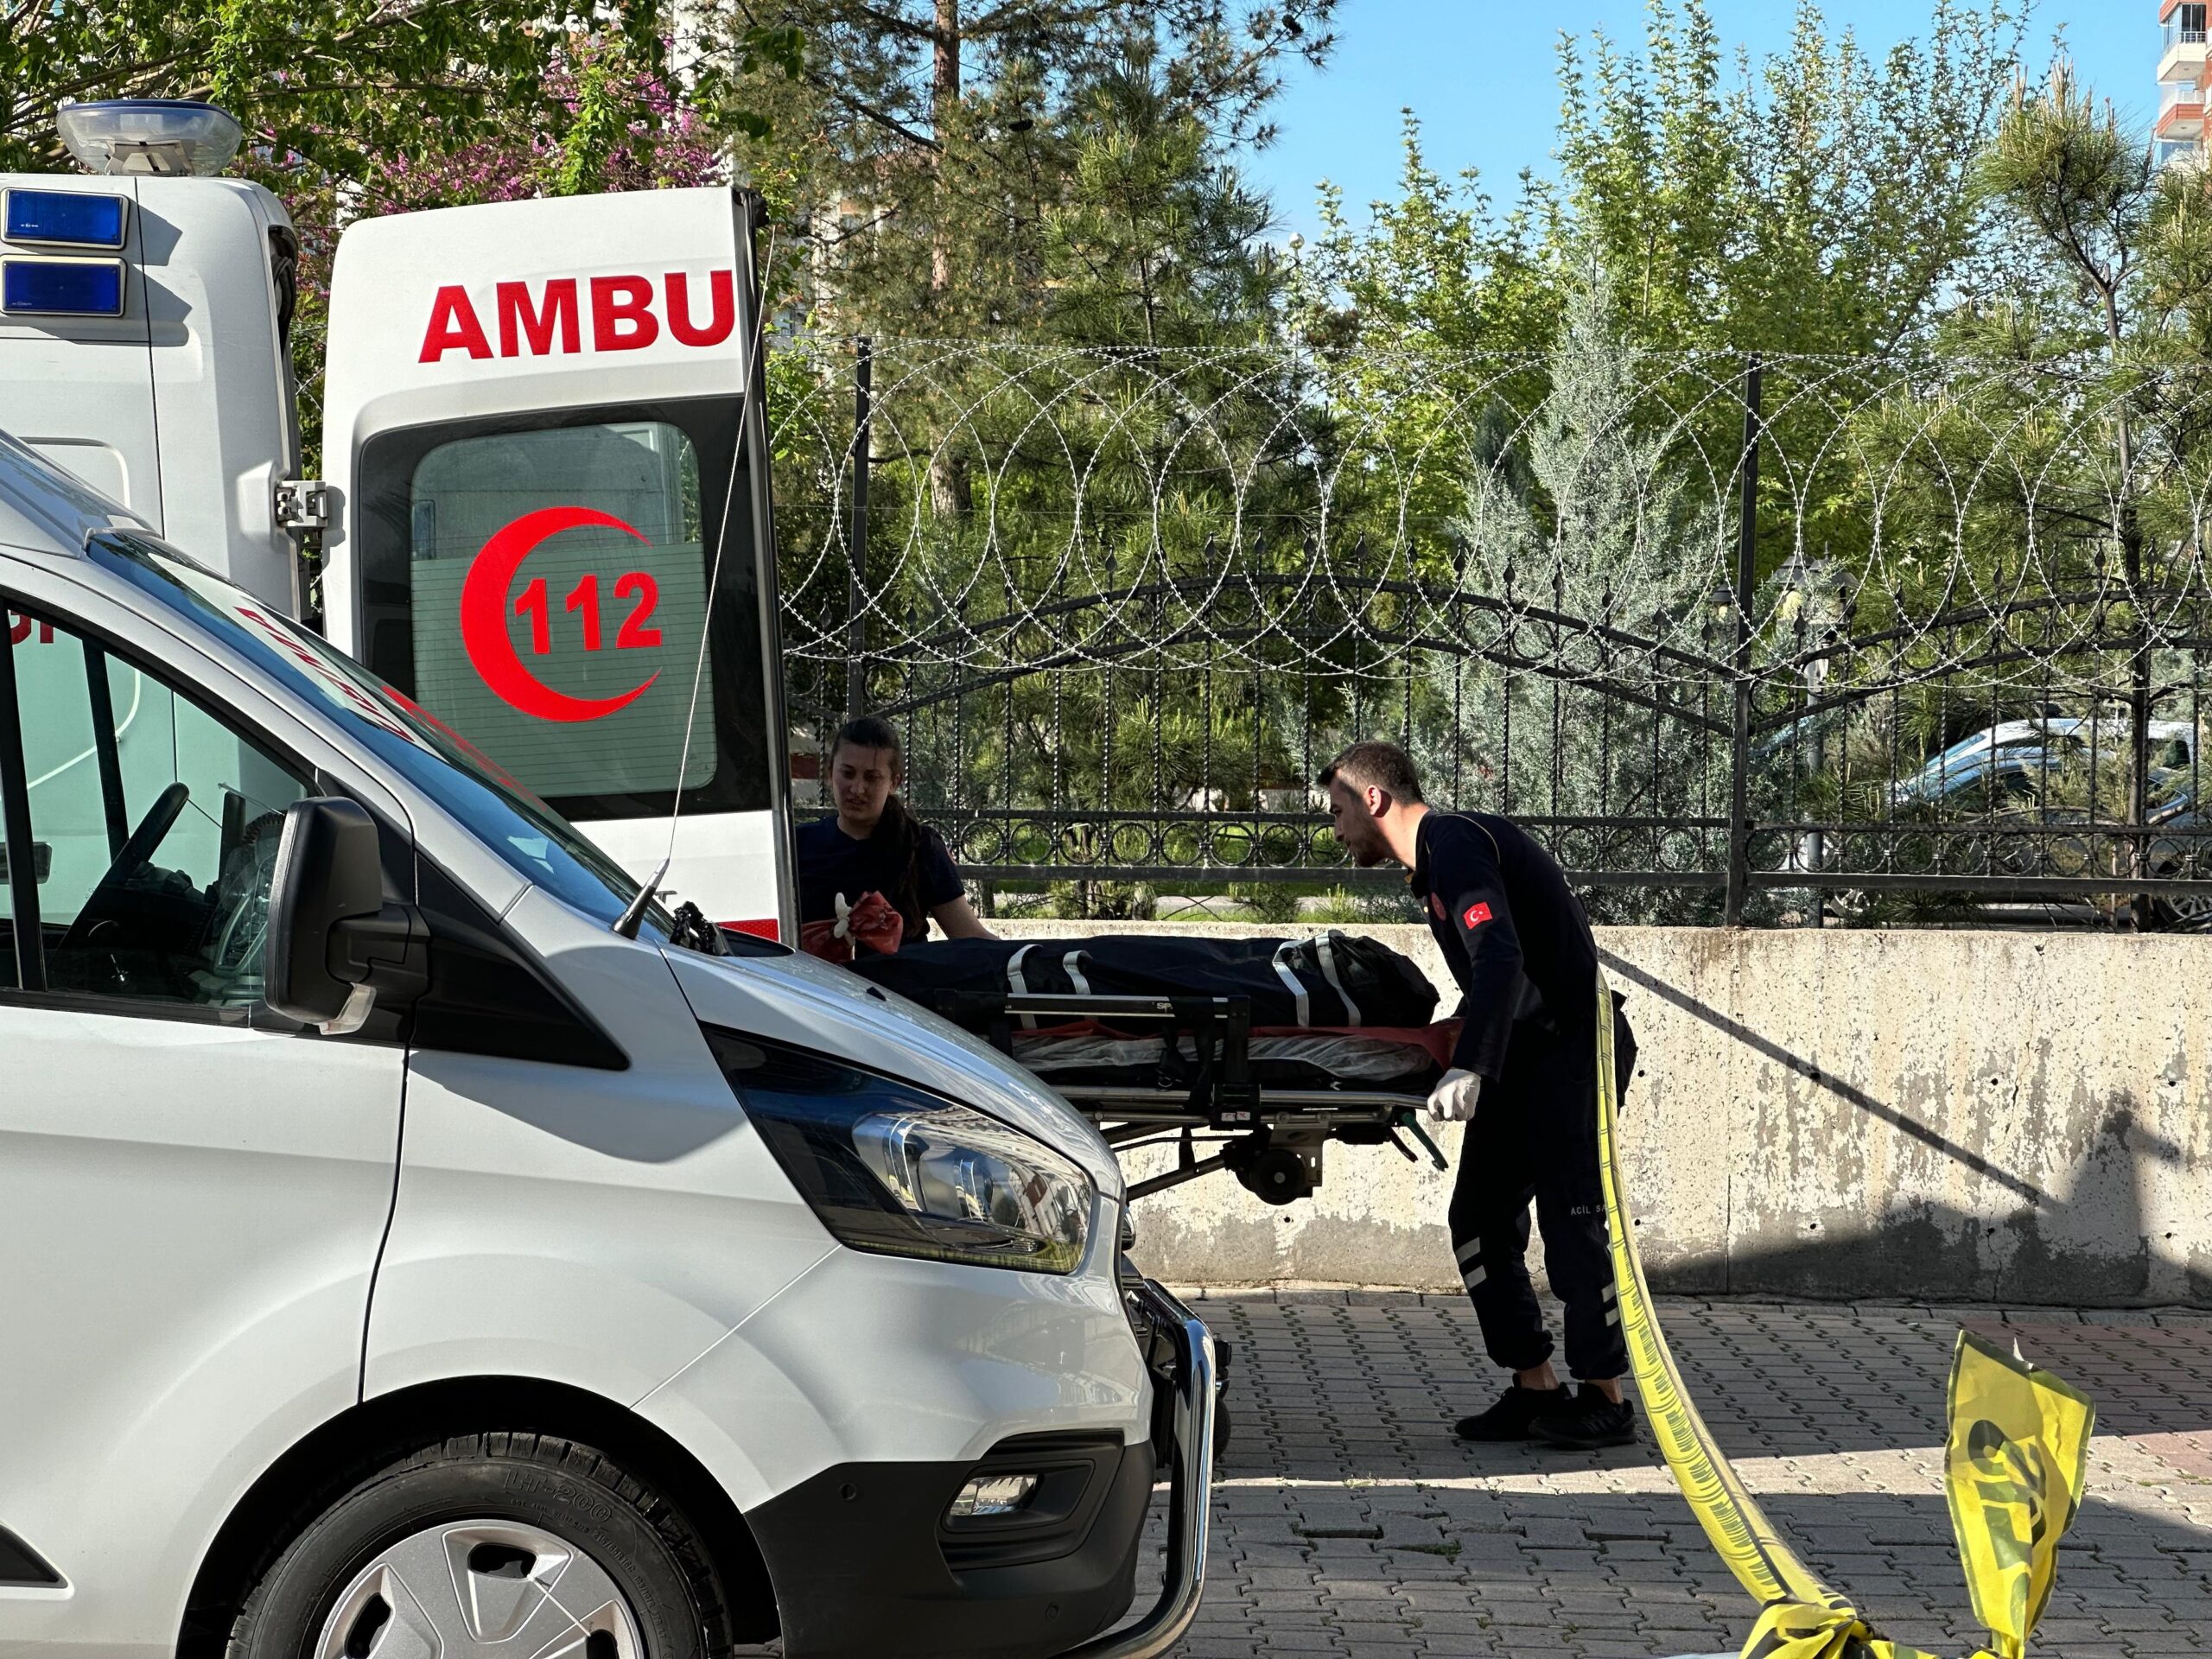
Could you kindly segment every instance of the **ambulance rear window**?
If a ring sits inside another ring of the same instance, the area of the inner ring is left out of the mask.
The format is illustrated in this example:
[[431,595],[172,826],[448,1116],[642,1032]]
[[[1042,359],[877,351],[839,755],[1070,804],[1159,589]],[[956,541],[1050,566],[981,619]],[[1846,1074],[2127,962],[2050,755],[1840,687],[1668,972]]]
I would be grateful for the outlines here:
[[[364,455],[365,639],[371,666],[572,819],[659,816],[682,790],[687,810],[755,810],[769,803],[758,596],[742,474],[735,509],[724,514],[733,436],[720,410],[677,406],[543,416],[540,424],[478,423],[386,435]],[[712,619],[706,601],[715,533],[729,531]],[[682,752],[696,677],[699,709],[687,764]]]

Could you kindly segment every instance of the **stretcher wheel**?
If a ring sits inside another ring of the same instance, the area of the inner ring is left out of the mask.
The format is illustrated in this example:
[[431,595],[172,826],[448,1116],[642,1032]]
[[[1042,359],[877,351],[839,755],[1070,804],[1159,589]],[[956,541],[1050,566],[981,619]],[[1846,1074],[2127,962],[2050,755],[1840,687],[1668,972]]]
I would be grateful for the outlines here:
[[1306,1161],[1296,1151],[1287,1148],[1268,1148],[1245,1163],[1232,1166],[1240,1181],[1263,1201],[1274,1205],[1288,1205],[1309,1196],[1313,1190]]

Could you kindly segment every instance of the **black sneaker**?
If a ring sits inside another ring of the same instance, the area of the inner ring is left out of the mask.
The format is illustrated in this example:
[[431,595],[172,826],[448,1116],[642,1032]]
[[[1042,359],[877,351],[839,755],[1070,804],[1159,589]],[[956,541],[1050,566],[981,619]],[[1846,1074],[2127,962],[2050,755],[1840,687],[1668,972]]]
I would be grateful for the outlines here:
[[1529,1389],[1516,1383],[1509,1387],[1495,1405],[1481,1414],[1459,1420],[1452,1431],[1459,1440],[1482,1443],[1515,1442],[1529,1439],[1534,1423],[1543,1415],[1571,1408],[1570,1393],[1563,1384],[1550,1390]]
[[1564,1399],[1530,1425],[1530,1438],[1562,1448],[1588,1450],[1633,1445],[1637,1440],[1634,1404],[1625,1398],[1617,1403],[1608,1399],[1594,1385],[1584,1382],[1571,1402]]

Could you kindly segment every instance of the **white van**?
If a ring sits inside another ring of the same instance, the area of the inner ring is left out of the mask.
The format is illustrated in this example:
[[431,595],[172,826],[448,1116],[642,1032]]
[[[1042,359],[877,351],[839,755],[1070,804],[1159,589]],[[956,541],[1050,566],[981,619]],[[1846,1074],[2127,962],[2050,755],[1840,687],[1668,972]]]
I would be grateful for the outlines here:
[[[832,968],[633,904],[636,880],[413,702],[260,599],[173,551],[134,516],[12,438],[0,440],[0,1651],[25,1655],[680,1659],[779,1637],[787,1656],[1157,1655],[1189,1624],[1203,1571],[1215,1370],[1205,1327],[1126,1268],[1123,1181],[1110,1149],[1065,1103],[983,1046]],[[1157,1476],[1172,1478],[1169,1560],[1159,1603],[1126,1630],[1145,1516]]]

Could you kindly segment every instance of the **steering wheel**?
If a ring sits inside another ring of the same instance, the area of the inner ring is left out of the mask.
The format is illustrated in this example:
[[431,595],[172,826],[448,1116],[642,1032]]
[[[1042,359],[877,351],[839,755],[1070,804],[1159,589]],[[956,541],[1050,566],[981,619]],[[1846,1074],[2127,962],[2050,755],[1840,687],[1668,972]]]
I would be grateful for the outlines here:
[[178,819],[189,799],[189,788],[180,781],[166,786],[117,854],[108,870],[102,875],[56,948],[62,951],[83,946],[105,913],[115,893],[147,863]]

